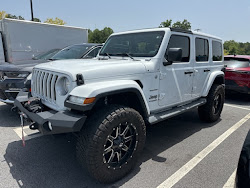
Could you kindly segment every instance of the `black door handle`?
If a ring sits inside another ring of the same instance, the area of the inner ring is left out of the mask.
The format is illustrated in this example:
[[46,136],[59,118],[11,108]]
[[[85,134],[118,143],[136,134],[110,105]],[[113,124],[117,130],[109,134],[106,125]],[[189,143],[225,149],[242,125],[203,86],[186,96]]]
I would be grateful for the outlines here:
[[209,69],[205,69],[204,72],[209,72],[210,70]]
[[245,74],[250,73],[246,71],[234,71],[242,74]]
[[183,72],[186,74],[193,74],[195,72],[192,71],[188,71],[190,72]]

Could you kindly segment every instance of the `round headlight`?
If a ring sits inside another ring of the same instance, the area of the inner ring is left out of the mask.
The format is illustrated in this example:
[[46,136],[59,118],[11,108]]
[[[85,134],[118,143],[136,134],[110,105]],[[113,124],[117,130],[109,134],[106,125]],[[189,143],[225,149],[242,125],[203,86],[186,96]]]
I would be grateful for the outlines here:
[[70,80],[68,78],[64,77],[62,77],[57,83],[56,87],[56,91],[57,91],[59,95],[63,96],[67,94],[70,90]]

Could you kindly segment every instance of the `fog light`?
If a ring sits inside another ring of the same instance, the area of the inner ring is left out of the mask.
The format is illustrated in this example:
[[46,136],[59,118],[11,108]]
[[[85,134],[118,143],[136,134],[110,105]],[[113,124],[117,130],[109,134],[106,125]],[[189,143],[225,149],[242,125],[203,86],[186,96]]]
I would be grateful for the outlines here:
[[52,132],[52,123],[50,122],[48,122],[48,127]]
[[52,131],[52,124],[49,120],[47,123],[46,121],[43,125],[43,128],[47,131]]

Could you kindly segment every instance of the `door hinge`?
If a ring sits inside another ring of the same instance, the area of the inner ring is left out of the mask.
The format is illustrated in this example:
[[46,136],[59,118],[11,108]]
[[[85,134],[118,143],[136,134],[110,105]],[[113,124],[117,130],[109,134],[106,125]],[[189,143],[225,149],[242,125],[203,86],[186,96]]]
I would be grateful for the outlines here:
[[166,73],[160,73],[160,80],[162,80],[168,75]]
[[159,96],[159,100],[161,100],[165,97],[165,93],[160,93]]

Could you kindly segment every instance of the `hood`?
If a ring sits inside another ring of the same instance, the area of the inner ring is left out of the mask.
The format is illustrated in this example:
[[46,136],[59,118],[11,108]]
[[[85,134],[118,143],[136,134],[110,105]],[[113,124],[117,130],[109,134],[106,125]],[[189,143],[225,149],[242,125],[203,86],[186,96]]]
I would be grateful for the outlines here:
[[21,69],[21,68],[15,65],[8,63],[1,63],[0,66],[0,71],[3,72],[8,72],[17,71]]
[[22,60],[24,61],[19,61],[11,63],[9,63],[5,62],[0,64],[0,71],[3,72],[12,72],[21,71],[28,72],[32,72],[33,67],[38,64],[43,63],[48,61],[44,60]]
[[82,74],[84,78],[84,80],[99,79],[99,78],[112,77],[122,76],[126,75],[141,74],[146,72],[146,69],[144,65],[141,60],[136,61],[128,59],[117,59],[113,58],[113,59],[92,59],[70,60],[59,60],[41,64],[36,66],[35,68],[36,68],[58,72],[66,74],[71,76],[73,80],[75,80],[77,74]]
[[39,59],[37,60],[25,60],[13,62],[11,63],[21,68],[32,67],[33,67],[41,63],[49,62],[47,60]]

